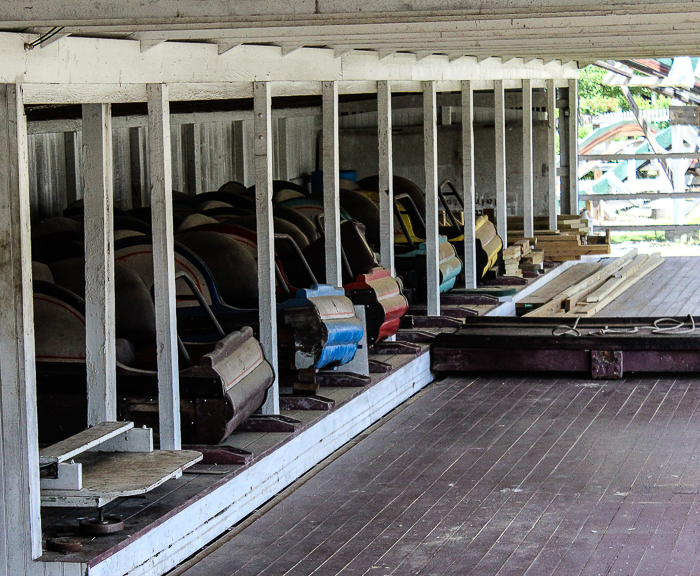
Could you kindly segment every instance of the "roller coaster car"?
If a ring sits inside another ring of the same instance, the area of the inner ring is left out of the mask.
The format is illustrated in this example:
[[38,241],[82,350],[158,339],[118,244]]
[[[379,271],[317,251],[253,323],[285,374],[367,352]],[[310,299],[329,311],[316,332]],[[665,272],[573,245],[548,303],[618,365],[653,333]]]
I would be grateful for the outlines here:
[[294,329],[294,350],[287,350],[292,364],[297,370],[318,369],[346,364],[354,358],[358,345],[363,335],[362,323],[356,318],[352,301],[345,296],[344,290],[325,285],[315,285],[310,288],[297,290],[295,298],[288,300],[280,306],[284,313],[284,323]]
[[[346,220],[341,223],[340,228],[341,251],[343,283],[351,282],[359,275],[367,272],[379,266],[375,253],[370,247],[365,238],[365,228],[363,224],[353,220]],[[304,255],[316,277],[325,278],[326,273],[325,250],[325,238],[320,238],[303,250]]]
[[[70,290],[49,282],[34,281],[35,334],[40,442],[54,443],[83,430],[87,424],[85,344],[86,339],[84,301]],[[242,422],[262,405],[274,377],[271,367],[263,358],[262,351],[250,328],[244,328],[227,336],[217,343],[214,350],[200,357],[197,364],[180,371],[182,439],[185,444],[216,444],[225,438]],[[154,362],[155,341],[146,344],[124,338],[133,334],[150,335],[154,329],[154,309],[151,301],[151,309],[129,316],[131,326],[124,327],[118,313],[117,332],[117,374],[118,418],[158,429],[158,380],[156,371],[145,366]],[[134,275],[127,274],[126,280],[131,285],[124,295],[128,301],[143,304],[150,301],[150,294],[144,283]],[[121,277],[117,290],[124,289],[125,278]]]
[[[426,253],[427,247],[425,243],[421,243],[415,250],[402,254],[395,254],[395,264],[397,275],[401,276],[407,291],[411,294],[410,303],[425,302],[427,297],[426,288],[427,284],[426,277]],[[447,241],[446,236],[439,236],[439,289],[442,294],[453,288],[458,277],[462,270],[462,262],[457,256],[453,245]]]
[[367,339],[369,345],[395,334],[398,330],[401,318],[406,312],[408,308],[408,303],[402,292],[400,281],[391,276],[390,271],[382,268],[375,268],[368,273],[358,275],[355,281],[345,285],[345,291],[354,304],[366,306]]
[[[178,329],[184,341],[188,343],[201,342],[205,343],[214,342],[221,338],[221,334],[214,327],[213,316],[221,325],[225,334],[246,326],[256,326],[260,320],[257,307],[239,308],[229,305],[223,300],[211,270],[195,252],[176,240],[174,246],[176,275],[180,275],[176,282]],[[115,240],[115,262],[124,265],[138,274],[149,289],[153,286],[153,248],[151,238],[140,235],[136,235]],[[253,281],[248,292],[241,292],[247,302],[257,302],[257,282]],[[238,279],[238,284],[231,284],[230,289],[234,295],[241,289],[241,284],[244,280],[241,275]],[[234,278],[236,273],[236,264],[225,263],[221,266],[229,266]],[[222,273],[229,273],[229,268],[224,268]],[[246,262],[251,256],[246,252]],[[254,290],[252,296],[249,290]]]

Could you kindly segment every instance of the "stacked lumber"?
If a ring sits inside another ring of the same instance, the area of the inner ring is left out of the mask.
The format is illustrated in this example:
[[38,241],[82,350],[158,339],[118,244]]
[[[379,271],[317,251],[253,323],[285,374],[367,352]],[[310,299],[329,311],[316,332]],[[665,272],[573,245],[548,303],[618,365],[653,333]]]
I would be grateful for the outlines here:
[[522,270],[520,270],[520,262],[522,255],[522,246],[517,245],[515,246],[511,246],[503,249],[502,255],[505,269],[504,276],[515,276],[522,277]]
[[[562,214],[557,216],[557,230],[564,234],[587,236],[590,231],[589,221],[578,215]],[[508,218],[508,226],[509,234],[514,233],[523,232],[524,226],[522,217],[516,216]],[[534,228],[536,232],[549,229],[549,216],[534,216]]]
[[[589,273],[577,282],[569,286],[550,298],[547,302],[530,308],[524,315],[530,317],[563,316],[592,316],[602,309],[662,263],[665,259],[658,254],[648,255],[639,255],[635,249],[607,265],[594,271],[584,270]],[[537,300],[538,296],[537,291],[527,299]],[[569,270],[574,270],[586,264],[578,264]],[[551,295],[553,289],[549,288],[547,296]]]
[[[535,237],[527,239],[543,252],[545,261],[560,262],[572,260],[580,260],[583,255],[601,255],[610,253],[610,246],[609,235],[605,238],[587,235],[590,230],[587,220],[575,215],[558,215],[558,230],[548,230],[549,222],[548,217],[534,217]],[[523,239],[523,217],[509,217],[508,222],[508,238],[514,243]]]

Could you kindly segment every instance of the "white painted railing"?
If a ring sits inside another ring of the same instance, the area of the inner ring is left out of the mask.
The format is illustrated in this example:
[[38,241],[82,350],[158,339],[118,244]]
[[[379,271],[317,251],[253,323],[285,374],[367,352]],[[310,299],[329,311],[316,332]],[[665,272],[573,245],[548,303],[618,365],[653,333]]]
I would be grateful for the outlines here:
[[[595,116],[587,115],[581,115],[580,120],[580,125],[601,125],[614,123],[627,120],[631,121],[636,119],[632,111],[620,111],[618,112],[612,112]],[[648,109],[641,111],[643,118],[648,121],[654,122],[669,121],[669,109]]]

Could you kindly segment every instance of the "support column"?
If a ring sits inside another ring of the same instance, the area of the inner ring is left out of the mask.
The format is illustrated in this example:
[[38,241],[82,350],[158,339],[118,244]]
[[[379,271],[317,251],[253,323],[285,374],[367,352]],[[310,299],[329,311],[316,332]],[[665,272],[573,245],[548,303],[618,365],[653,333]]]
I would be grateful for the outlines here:
[[522,95],[523,103],[522,107],[523,111],[523,202],[524,236],[530,238],[534,237],[534,200],[533,196],[534,184],[533,161],[533,122],[531,80],[527,79],[523,81]]
[[473,125],[474,113],[473,90],[470,80],[461,82],[462,94],[462,145],[463,179],[464,229],[464,251],[465,285],[467,289],[476,288],[477,281],[476,258],[475,213],[476,209],[475,194],[474,140],[474,130]]
[[275,376],[275,381],[269,390],[262,410],[264,414],[279,414],[279,396],[278,367],[275,265],[274,254],[274,236],[272,202],[273,190],[273,174],[271,103],[270,86],[268,82],[254,82],[254,131],[255,177],[258,254],[258,281],[260,328],[259,336],[265,357],[272,366]]
[[322,93],[323,133],[323,184],[324,206],[324,228],[326,259],[326,283],[338,287],[343,285],[342,280],[340,228],[339,180],[338,115],[338,86],[336,81],[323,82]]
[[85,252],[85,308],[86,330],[86,358],[88,405],[88,425],[92,426],[102,422],[117,420],[116,356],[114,270],[113,213],[113,166],[111,112],[111,104],[83,104],[82,110],[84,206]]
[[147,84],[149,141],[148,149],[150,178],[156,319],[159,404],[160,448],[166,450],[179,450],[181,446],[180,423],[180,400],[177,331],[173,225],[170,119],[168,86],[163,84]]
[[36,574],[32,560],[42,554],[40,508],[34,341],[28,158],[26,121],[20,88],[16,85],[0,84],[0,237],[0,292],[3,296],[0,314],[0,575]]
[[555,230],[558,228],[557,209],[557,185],[556,146],[557,123],[556,121],[556,91],[553,78],[546,81],[548,128],[547,155],[548,177],[548,202],[549,230]]
[[378,115],[379,162],[378,171],[378,179],[380,222],[380,245],[381,265],[385,268],[390,270],[393,276],[395,272],[394,263],[394,237],[393,162],[391,85],[391,81],[377,81]]
[[437,131],[436,81],[423,82],[424,156],[426,183],[425,187],[426,205],[426,245],[427,251],[426,258],[427,274],[427,312],[429,316],[440,316],[439,271],[438,187]]
[[[686,160],[682,159],[675,159],[671,161],[672,167],[671,173],[672,177],[673,193],[684,193],[686,189],[685,175],[687,164]],[[681,225],[685,224],[685,200],[681,198],[673,198],[673,225]],[[679,125],[671,125],[672,143],[672,152],[677,153],[683,152],[683,126]],[[667,233],[667,236],[678,237]]]
[[574,214],[578,214],[579,208],[578,151],[578,79],[570,79],[568,90],[568,115],[567,119],[568,129],[568,144],[567,142],[569,163],[568,186],[567,192],[569,200],[569,213]]
[[504,247],[508,245],[507,240],[507,200],[506,177],[506,157],[505,134],[505,98],[503,80],[495,80],[494,85],[495,138],[495,164],[496,186],[496,209],[497,231],[503,242]]

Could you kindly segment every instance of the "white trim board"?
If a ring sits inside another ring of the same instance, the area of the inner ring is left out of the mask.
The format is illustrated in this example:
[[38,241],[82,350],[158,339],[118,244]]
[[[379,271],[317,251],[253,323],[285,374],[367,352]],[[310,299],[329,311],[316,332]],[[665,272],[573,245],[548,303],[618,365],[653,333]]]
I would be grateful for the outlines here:
[[[183,506],[181,510],[139,538],[125,544],[121,549],[80,573],[89,576],[151,576],[163,574],[191,555],[249,514],[325,458],[432,381],[434,377],[430,369],[431,355],[425,352],[329,414],[276,450],[188,506]],[[58,562],[48,562],[44,564],[46,576],[59,576],[78,565]]]

